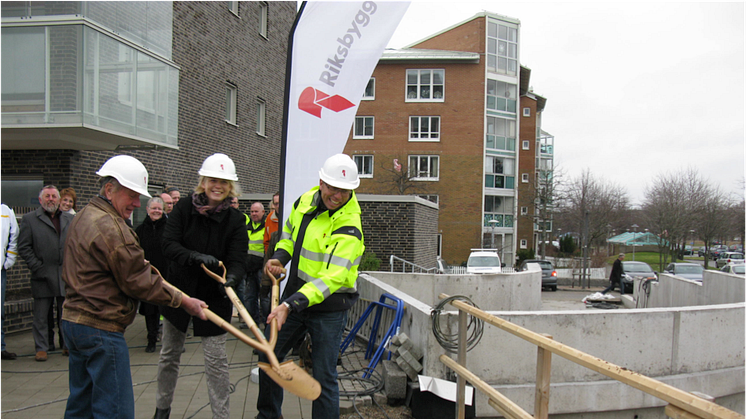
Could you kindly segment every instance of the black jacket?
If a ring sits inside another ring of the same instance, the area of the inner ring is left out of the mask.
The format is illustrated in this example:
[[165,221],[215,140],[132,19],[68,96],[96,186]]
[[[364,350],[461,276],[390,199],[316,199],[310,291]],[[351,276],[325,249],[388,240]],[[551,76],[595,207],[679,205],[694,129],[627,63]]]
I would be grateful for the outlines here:
[[613,264],[610,276],[610,281],[620,283],[622,276],[623,273],[622,262],[620,259],[616,259]]
[[[245,260],[248,244],[244,216],[237,209],[231,208],[206,216],[199,214],[192,204],[192,200],[190,196],[180,200],[169,215],[162,239],[163,254],[170,262],[167,281],[188,295],[205,301],[211,310],[229,322],[232,314],[232,304],[222,291],[218,282],[208,276],[199,264],[194,264],[190,257],[194,251],[214,256],[225,264],[228,274],[232,274],[239,279],[245,275]],[[190,317],[184,310],[164,307],[162,311],[163,316],[182,332],[186,332]],[[195,336],[216,336],[226,332],[211,322],[193,318]]]
[[[163,254],[161,244],[161,238],[165,229],[166,219],[165,214],[161,219],[154,221],[148,216],[135,230],[140,242],[140,245],[143,249],[145,259],[149,261],[161,274],[166,280],[168,265],[167,260]],[[138,312],[143,315],[159,314],[158,306],[145,302],[141,302]]]

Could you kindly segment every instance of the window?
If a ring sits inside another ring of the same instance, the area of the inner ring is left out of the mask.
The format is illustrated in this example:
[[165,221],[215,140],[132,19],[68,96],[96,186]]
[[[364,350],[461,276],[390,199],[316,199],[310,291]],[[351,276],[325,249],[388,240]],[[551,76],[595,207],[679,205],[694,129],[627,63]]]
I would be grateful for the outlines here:
[[523,116],[526,117],[530,117],[531,115],[531,109],[527,107],[523,108]]
[[409,137],[410,141],[433,141],[431,140],[439,141],[440,135],[439,131],[440,129],[440,117],[432,117],[426,116],[420,117],[414,116],[410,118]]
[[431,194],[427,195],[418,195],[418,197],[429,201],[438,204],[439,202],[439,195],[435,194]]
[[484,169],[485,175],[485,187],[503,189],[514,189],[514,185],[515,179],[514,175],[515,169],[514,159],[490,156],[485,158],[485,165]]
[[523,249],[527,249],[527,240],[523,239],[521,239],[520,242],[520,248]]
[[268,4],[265,2],[260,2],[259,23],[259,33],[263,38],[268,38]]
[[[494,225],[494,227],[513,227],[513,212],[514,198],[499,196],[485,195],[484,200],[484,226],[488,227]],[[490,223],[491,220],[495,220],[495,223]]]
[[374,100],[375,98],[375,78],[371,78],[366,86],[363,96],[363,100]]
[[226,83],[226,107],[225,120],[230,123],[235,125],[236,123],[237,92],[237,88],[234,84]]
[[42,188],[45,184],[42,175],[15,176],[11,175],[7,176],[4,174],[0,183],[0,193],[2,196],[2,202],[12,208],[26,208],[30,207],[34,209],[39,206],[38,195]]
[[407,70],[407,80],[406,101],[438,101],[442,102],[444,99],[444,70]]
[[528,215],[528,207],[524,206],[522,206],[521,209],[521,215]]
[[354,126],[353,139],[374,139],[374,116],[359,116],[355,118],[354,122]]
[[439,176],[439,156],[434,156],[421,155],[417,156],[409,156],[409,176],[416,180],[438,180]]
[[359,176],[363,178],[373,178],[373,169],[374,155],[353,155],[353,158],[357,166]]
[[522,183],[528,183],[529,181],[529,174],[527,173],[523,173],[521,179]]
[[257,109],[256,132],[260,135],[265,136],[266,132],[266,104],[264,100],[258,97],[257,102]]
[[525,140],[523,141],[522,142],[522,149],[525,150],[530,150],[530,141],[526,140]]
[[237,16],[239,16],[239,2],[237,1],[228,1],[228,7],[231,13],[232,13]]
[[491,20],[488,24],[487,66],[489,71],[515,76],[518,68],[517,61],[518,40],[517,33],[517,28]]
[[516,113],[517,105],[517,91],[516,86],[517,85],[495,80],[488,80],[487,87],[487,108],[493,110],[514,113]]
[[515,151],[516,133],[516,124],[514,120],[494,117],[487,117],[487,124],[486,147],[489,149]]

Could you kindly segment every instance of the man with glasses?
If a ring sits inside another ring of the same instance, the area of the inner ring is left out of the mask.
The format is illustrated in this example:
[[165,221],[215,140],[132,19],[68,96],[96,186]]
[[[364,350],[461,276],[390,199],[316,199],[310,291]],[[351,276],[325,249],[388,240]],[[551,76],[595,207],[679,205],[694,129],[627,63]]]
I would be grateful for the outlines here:
[[[327,159],[319,173],[320,181],[318,186],[303,194],[294,204],[274,253],[265,265],[265,271],[277,277],[286,263],[291,262],[286,285],[280,304],[268,315],[267,323],[276,318],[280,327],[275,353],[282,361],[299,336],[309,333],[313,344],[312,358],[313,376],[321,385],[321,395],[312,404],[313,418],[339,418],[339,394],[336,365],[339,349],[348,311],[359,297],[356,288],[359,262],[365,249],[361,223],[361,210],[353,190],[359,186],[357,166],[348,155],[338,154]],[[260,419],[282,418],[283,389],[260,371],[257,407]],[[267,362],[266,355],[260,354],[259,361]]]

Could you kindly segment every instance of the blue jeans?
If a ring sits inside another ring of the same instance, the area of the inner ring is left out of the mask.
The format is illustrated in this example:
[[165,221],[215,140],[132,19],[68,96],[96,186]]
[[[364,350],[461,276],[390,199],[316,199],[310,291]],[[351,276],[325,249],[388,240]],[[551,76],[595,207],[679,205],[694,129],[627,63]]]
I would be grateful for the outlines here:
[[129,358],[129,351],[123,333],[109,332],[63,320],[62,327],[65,341],[69,350],[69,394],[64,419],[91,418],[109,418],[130,419],[134,418],[134,399]]
[[4,305],[6,290],[6,281],[7,283],[6,269],[2,268],[1,280],[2,282],[2,295],[0,307],[1,312],[2,316],[2,322],[0,325],[0,329],[2,330],[1,335],[1,344],[2,348],[1,349],[3,352],[6,351],[6,344],[4,338],[5,335],[4,330],[4,320],[5,316],[4,311]]
[[[312,419],[339,419],[339,389],[337,379],[337,362],[343,332],[347,317],[347,311],[325,312],[305,312],[299,313],[292,312],[280,331],[275,349],[278,359],[281,363],[292,348],[293,344],[303,337],[307,331],[311,335],[312,347],[313,376],[321,385],[321,396],[312,402]],[[276,419],[280,417],[284,390],[260,369],[259,376],[259,394],[257,400],[258,419]],[[267,362],[267,356],[260,352],[259,357],[259,362]],[[266,327],[265,334],[269,335],[270,327]]]
[[236,288],[236,293],[240,300],[251,316],[255,323],[262,324],[266,321],[266,316],[263,316],[259,306],[259,291],[261,279],[261,271],[249,272]]

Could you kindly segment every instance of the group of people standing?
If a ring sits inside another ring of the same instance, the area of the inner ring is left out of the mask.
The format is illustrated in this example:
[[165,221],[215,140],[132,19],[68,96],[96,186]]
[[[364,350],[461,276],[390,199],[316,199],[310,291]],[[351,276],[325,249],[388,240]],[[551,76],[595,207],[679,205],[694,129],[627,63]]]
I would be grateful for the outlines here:
[[[14,212],[3,203],[2,246],[3,254],[2,301],[4,306],[6,285],[6,271],[14,265],[17,254],[24,259],[31,273],[31,291],[34,302],[32,331],[35,345],[35,360],[41,362],[48,360],[48,353],[55,350],[55,318],[59,334],[59,345],[63,355],[67,356],[68,352],[60,326],[65,290],[61,275],[65,240],[68,227],[76,211],[77,194],[71,187],[60,191],[55,185],[44,185],[40,191],[38,198],[40,205],[35,211],[25,214],[19,228]],[[17,358],[16,354],[7,350],[3,332],[2,343],[2,360],[13,360]]]
[[[65,417],[134,418],[134,403],[128,349],[123,333],[139,311],[145,316],[148,333],[147,353],[155,351],[160,316],[163,315],[162,348],[159,355],[155,418],[168,418],[176,391],[181,355],[190,321],[196,336],[201,336],[209,399],[214,418],[228,418],[230,385],[225,331],[208,320],[203,309],[208,308],[229,323],[234,309],[223,288],[245,283],[244,299],[255,320],[268,323],[276,319],[280,330],[275,352],[281,361],[299,338],[309,333],[313,342],[313,376],[322,386],[321,396],[313,402],[313,418],[337,418],[339,414],[336,362],[348,311],[358,298],[356,287],[357,271],[364,248],[360,210],[354,190],[359,184],[357,167],[351,157],[342,154],[329,157],[319,172],[319,184],[297,199],[282,229],[279,194],[273,195],[270,214],[265,218],[262,203],[253,204],[247,216],[230,205],[241,194],[235,165],[227,155],[217,153],[204,160],[194,192],[182,199],[169,193],[148,200],[146,220],[134,231],[129,223],[133,210],[140,206],[140,195],[149,196],[146,167],[132,156],[112,156],[97,173],[101,178],[100,192],[75,216],[56,211],[39,221],[59,234],[41,240],[59,243],[59,260],[54,260],[59,290],[65,290],[61,327],[65,348],[69,350],[69,396]],[[261,371],[257,408],[260,419],[281,418],[282,389]],[[269,311],[269,272],[278,278],[284,266],[289,265],[282,303]],[[202,266],[221,275],[220,262],[226,267],[226,286],[208,277]],[[259,353],[259,360],[267,362],[266,355]],[[48,211],[41,196],[42,211]],[[165,196],[172,200],[170,211]]]

